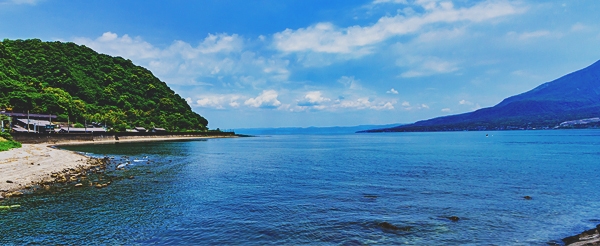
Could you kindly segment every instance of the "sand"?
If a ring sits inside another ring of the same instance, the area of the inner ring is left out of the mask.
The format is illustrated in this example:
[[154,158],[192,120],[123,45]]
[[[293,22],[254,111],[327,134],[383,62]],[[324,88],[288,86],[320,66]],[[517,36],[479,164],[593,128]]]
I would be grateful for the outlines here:
[[[63,170],[80,166],[87,165],[87,159],[89,158],[71,151],[57,149],[49,147],[47,144],[22,144],[21,148],[12,149],[0,152],[0,192],[19,190],[25,188],[26,185],[42,180],[49,177],[52,172],[59,172]],[[11,181],[12,183],[6,182]]]

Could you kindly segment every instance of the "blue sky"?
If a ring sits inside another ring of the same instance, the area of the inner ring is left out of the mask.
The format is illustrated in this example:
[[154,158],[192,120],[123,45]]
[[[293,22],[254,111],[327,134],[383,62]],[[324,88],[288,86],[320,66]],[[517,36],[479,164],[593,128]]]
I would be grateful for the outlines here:
[[468,112],[479,108],[492,106],[509,96],[521,93],[566,74],[585,67],[600,59],[600,2],[592,0],[566,1],[487,1],[379,0],[365,1],[343,0],[329,1],[301,0],[125,1],[0,0],[0,34],[3,38],[16,39],[37,38],[48,41],[67,41],[88,46],[101,53],[127,58],[148,69],[187,100],[194,110],[207,118],[211,128],[231,129],[253,127],[267,127],[348,126],[366,124],[408,123],[439,116]]

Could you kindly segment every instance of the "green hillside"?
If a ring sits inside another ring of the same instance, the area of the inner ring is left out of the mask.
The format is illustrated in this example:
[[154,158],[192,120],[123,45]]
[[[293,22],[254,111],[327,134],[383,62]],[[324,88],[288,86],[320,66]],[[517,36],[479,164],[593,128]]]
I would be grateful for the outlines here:
[[130,126],[161,127],[171,131],[196,130],[204,130],[208,124],[207,120],[192,110],[185,100],[152,74],[149,70],[133,64],[131,60],[100,54],[89,48],[72,43],[56,42],[43,42],[37,39],[27,40],[5,40],[0,43],[0,107],[17,112],[55,114],[59,116],[59,121],[67,121],[67,117],[72,121],[83,123],[85,120],[105,123],[121,131]]

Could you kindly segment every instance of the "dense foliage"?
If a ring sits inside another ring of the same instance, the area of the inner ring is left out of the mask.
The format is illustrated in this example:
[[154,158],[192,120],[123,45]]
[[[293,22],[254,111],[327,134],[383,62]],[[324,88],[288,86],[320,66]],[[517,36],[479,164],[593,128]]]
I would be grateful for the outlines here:
[[135,65],[129,60],[97,53],[90,48],[72,43],[54,42],[43,42],[37,39],[27,40],[5,40],[0,43],[0,108],[5,108],[14,112],[27,112],[59,115],[59,121],[69,120],[79,122],[104,122],[118,130],[123,130],[128,127],[141,126],[146,128],[159,127],[172,131],[195,130],[205,130],[209,121],[191,110],[187,102],[145,68]]
[[5,151],[14,148],[19,148],[21,147],[21,143],[14,141],[13,140],[11,135],[5,132],[0,132],[0,151]]

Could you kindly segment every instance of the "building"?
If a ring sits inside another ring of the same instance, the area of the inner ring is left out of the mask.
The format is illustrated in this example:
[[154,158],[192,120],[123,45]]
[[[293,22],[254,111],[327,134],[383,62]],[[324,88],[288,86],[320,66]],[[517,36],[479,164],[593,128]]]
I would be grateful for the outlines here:
[[43,133],[54,133],[57,126],[51,122],[46,120],[26,119],[18,118],[14,120],[13,121],[13,125],[12,129],[15,131],[23,131],[23,128],[26,132]]

